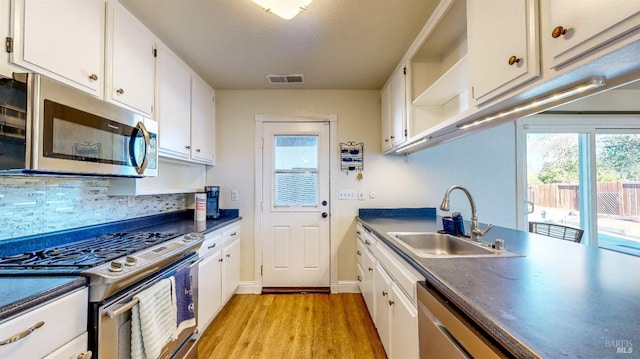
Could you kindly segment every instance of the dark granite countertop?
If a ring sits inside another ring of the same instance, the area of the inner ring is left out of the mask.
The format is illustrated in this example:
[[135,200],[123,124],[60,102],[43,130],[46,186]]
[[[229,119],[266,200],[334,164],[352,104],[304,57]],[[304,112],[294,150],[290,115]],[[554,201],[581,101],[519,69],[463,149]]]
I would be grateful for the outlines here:
[[433,232],[442,228],[441,220],[433,215],[412,216],[406,213],[399,217],[389,213],[365,211],[358,218],[365,226],[388,244],[422,274],[430,284],[489,335],[518,358],[553,358],[560,357],[579,358],[638,357],[639,349],[632,346],[640,342],[640,258],[571,242],[496,226],[482,240],[490,243],[497,239],[504,239],[505,247],[526,255],[521,257],[489,258],[442,258],[428,259],[416,257],[385,232],[422,231]]
[[[139,218],[128,221],[121,221],[71,230],[7,240],[0,242],[0,257],[38,250],[85,239],[102,234],[127,231],[136,232],[174,232],[182,234],[194,232],[205,234],[222,228],[228,225],[241,220],[238,210],[221,210],[221,218],[197,222],[193,220],[193,212],[189,211]],[[3,275],[0,271],[0,322],[49,300],[87,284],[87,278],[79,276],[29,276]]]
[[13,276],[9,277],[0,277],[0,323],[12,317],[25,311],[76,289],[87,285],[87,280],[83,277],[64,277],[60,276],[44,277],[28,277]]

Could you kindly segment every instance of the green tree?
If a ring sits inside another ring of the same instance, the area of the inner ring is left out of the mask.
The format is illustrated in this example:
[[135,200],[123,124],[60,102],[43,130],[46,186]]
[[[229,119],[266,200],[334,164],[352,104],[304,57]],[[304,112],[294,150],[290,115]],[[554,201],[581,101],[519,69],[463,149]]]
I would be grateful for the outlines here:
[[579,174],[578,153],[578,147],[575,135],[573,136],[549,135],[542,144],[545,149],[542,168],[538,174],[538,178],[541,183],[549,184],[550,183],[577,183]]
[[601,146],[600,152],[597,157],[598,181],[627,181],[640,179],[640,135],[600,135],[597,140]]

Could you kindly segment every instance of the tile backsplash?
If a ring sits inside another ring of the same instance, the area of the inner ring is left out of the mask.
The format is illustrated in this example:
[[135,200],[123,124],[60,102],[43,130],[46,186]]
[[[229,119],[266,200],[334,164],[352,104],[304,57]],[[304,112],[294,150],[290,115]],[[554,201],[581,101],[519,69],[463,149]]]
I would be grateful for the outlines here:
[[56,231],[170,212],[185,210],[189,204],[187,194],[171,194],[136,196],[131,199],[126,196],[107,196],[109,179],[93,178],[7,176],[0,176],[0,240]]

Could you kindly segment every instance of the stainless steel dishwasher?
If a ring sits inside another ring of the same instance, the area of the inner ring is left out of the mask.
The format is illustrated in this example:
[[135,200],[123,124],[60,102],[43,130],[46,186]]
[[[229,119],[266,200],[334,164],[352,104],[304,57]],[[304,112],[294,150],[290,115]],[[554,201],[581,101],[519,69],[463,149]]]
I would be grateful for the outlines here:
[[486,338],[464,318],[458,313],[449,309],[447,301],[433,289],[428,287],[425,282],[419,282],[417,287],[420,359],[445,359],[488,358],[503,358],[508,356]]

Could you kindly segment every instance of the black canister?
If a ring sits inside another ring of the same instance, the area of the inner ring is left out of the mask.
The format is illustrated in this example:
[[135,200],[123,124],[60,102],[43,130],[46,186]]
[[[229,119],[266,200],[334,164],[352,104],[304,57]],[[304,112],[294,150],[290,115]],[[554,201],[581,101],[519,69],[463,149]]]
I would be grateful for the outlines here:
[[219,200],[220,186],[205,186],[206,200],[206,219],[217,219],[220,217],[219,206]]

